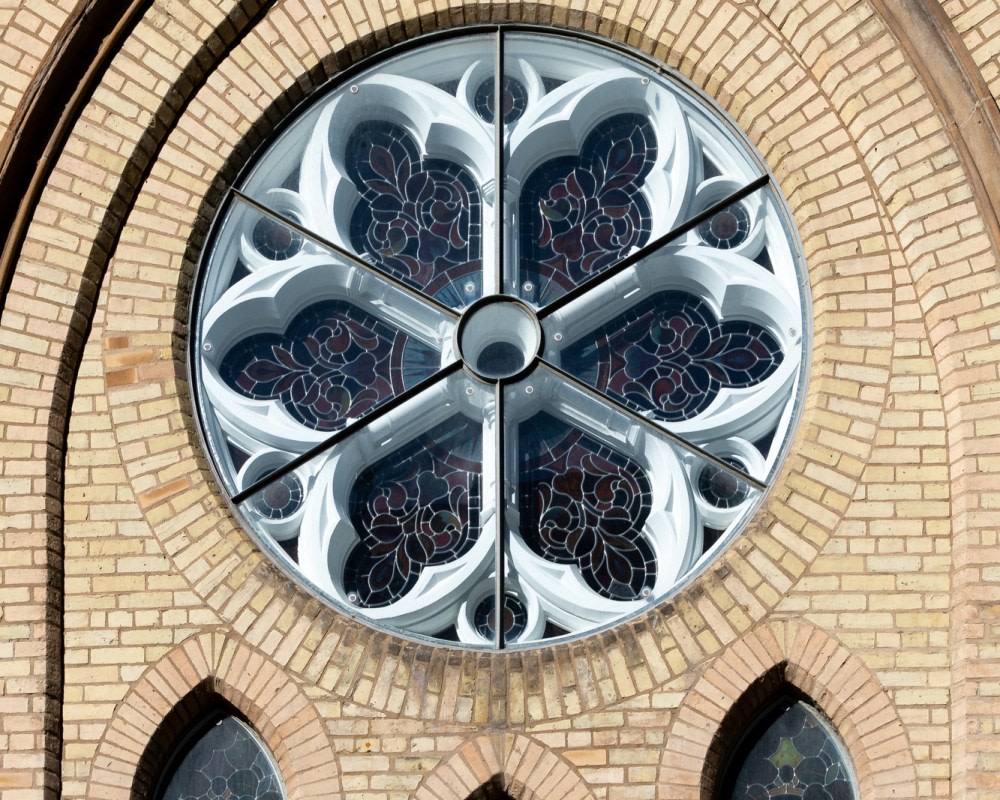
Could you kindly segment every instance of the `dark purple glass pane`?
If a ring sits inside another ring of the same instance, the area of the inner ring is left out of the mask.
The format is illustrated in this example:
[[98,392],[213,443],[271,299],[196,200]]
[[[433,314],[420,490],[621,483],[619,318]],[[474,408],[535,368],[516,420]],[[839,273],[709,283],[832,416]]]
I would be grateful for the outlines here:
[[303,237],[296,231],[282,223],[268,217],[263,217],[255,223],[252,233],[252,241],[255,249],[267,258],[277,261],[285,260],[296,254],[301,248],[304,242]]
[[425,567],[450,563],[469,551],[480,534],[482,450],[481,427],[462,416],[441,424],[363,471],[351,489],[349,500],[350,520],[362,541],[348,554],[343,583],[353,602],[362,607],[381,607],[399,600],[410,590]]
[[647,595],[656,580],[655,554],[641,531],[651,508],[651,487],[646,473],[632,460],[544,412],[518,425],[520,473],[519,485],[520,537],[537,554],[554,563],[577,565],[588,585],[602,596],[617,600],[633,600]]
[[567,81],[550,77],[543,77],[542,80],[544,89],[546,93],[552,92],[557,88],[562,85]]
[[698,233],[705,242],[711,246],[720,249],[731,249],[743,243],[749,235],[750,227],[750,217],[745,207],[740,203],[735,203],[720,211],[698,226]]
[[720,529],[714,528],[707,526],[703,526],[703,552],[706,552],[721,538],[725,531]]
[[657,146],[652,126],[644,115],[620,114],[599,123],[586,139],[579,155],[555,158],[542,165],[526,181],[520,200],[521,297],[539,306],[546,304],[614,264],[648,241],[652,226],[650,209],[640,189],[656,158]]
[[[521,117],[526,109],[528,98],[527,90],[523,84],[513,77],[508,75],[503,78],[503,97],[502,110],[504,123],[509,125]],[[494,99],[495,77],[491,76],[480,84],[475,93],[474,101],[476,110],[480,117],[491,124],[495,118],[495,104]]]
[[274,520],[286,518],[292,515],[301,507],[304,497],[303,487],[299,480],[292,472],[270,483],[254,495],[251,502],[255,510],[264,518]]
[[250,456],[250,454],[241,449],[230,441],[226,441],[226,446],[235,471],[239,471]]
[[[735,475],[709,462],[701,470],[698,475],[697,487],[699,492],[706,501],[716,508],[727,509],[737,506],[744,502],[750,493],[748,484]],[[745,471],[747,466],[734,457],[728,457],[722,460],[736,468]]]
[[453,308],[463,307],[481,295],[481,201],[478,188],[470,175],[459,165],[440,159],[422,159],[412,138],[402,127],[388,122],[365,122],[356,128],[348,141],[345,157],[348,176],[363,196],[351,219],[351,240],[357,252],[369,255],[378,267]]
[[[514,640],[523,633],[527,625],[527,609],[523,602],[514,594],[506,593],[504,599],[504,612],[503,616],[504,636],[506,640]],[[474,622],[477,632],[486,639],[490,640],[494,639],[496,632],[495,597],[491,595],[482,600],[476,608],[474,614]]]
[[727,800],[751,800],[787,797],[799,800],[857,800],[844,751],[809,706],[799,701],[786,701],[767,715],[748,736],[741,752],[729,768],[720,798]]
[[233,267],[233,271],[228,283],[228,287],[231,287],[251,274],[250,271],[242,259],[238,259]]
[[784,357],[776,338],[760,325],[745,321],[719,322],[710,307],[696,296],[677,291],[664,291],[651,296],[569,346],[562,354],[562,367],[573,375],[641,412],[651,412],[651,416],[662,421],[686,420],[704,411],[724,387],[746,387],[755,385],[772,375]]
[[233,800],[283,800],[284,796],[280,781],[271,761],[256,738],[234,717],[225,717],[201,733],[174,762],[166,778],[165,788],[158,796],[160,800],[213,800],[218,797]]
[[774,269],[768,250],[765,246],[753,260],[758,264],[773,274]]
[[438,355],[431,347],[341,300],[329,300],[309,306],[293,319],[283,334],[263,333],[250,336],[234,345],[221,361],[219,375],[227,385],[240,394],[256,400],[279,400],[293,418],[309,428],[322,431],[335,431],[436,371]]

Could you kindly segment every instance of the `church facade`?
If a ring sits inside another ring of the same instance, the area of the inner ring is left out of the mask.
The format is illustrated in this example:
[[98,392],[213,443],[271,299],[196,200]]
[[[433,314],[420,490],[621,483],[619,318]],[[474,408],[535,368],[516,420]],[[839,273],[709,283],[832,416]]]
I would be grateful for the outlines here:
[[[986,799],[1000,790],[1000,263],[1000,3],[995,0],[710,0],[524,3],[281,0],[39,0],[0,8],[0,177],[3,293],[0,304],[0,800],[140,798],[160,791],[190,732],[222,709],[244,721],[271,756],[287,796],[376,800],[487,797],[671,800],[721,797],[734,757],[778,697],[805,703],[832,729],[846,754],[857,798]],[[470,649],[384,632],[305,589],[242,528],[205,453],[190,377],[189,316],[198,265],[216,212],[244,165],[298,104],[333,79],[419,37],[490,28],[560,31],[616,43],[687,79],[728,113],[760,153],[798,228],[811,302],[810,374],[786,461],[748,525],[717,557],[652,608],[590,634],[508,650]]]

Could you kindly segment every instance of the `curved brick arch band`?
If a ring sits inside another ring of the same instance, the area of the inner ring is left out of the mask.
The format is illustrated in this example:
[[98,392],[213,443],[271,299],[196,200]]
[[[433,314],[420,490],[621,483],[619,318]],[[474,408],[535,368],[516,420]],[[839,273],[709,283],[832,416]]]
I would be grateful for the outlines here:
[[[99,529],[117,509],[89,498],[92,491],[131,498],[127,523],[116,541],[165,564],[162,573],[189,582],[205,626],[222,614],[251,649],[266,650],[311,686],[383,713],[464,726],[475,719],[512,726],[570,718],[698,672],[765,618],[807,614],[843,637],[876,674],[927,681],[928,701],[883,680],[920,748],[921,778],[975,793],[995,745],[995,708],[988,684],[995,672],[996,577],[981,565],[996,563],[997,363],[997,260],[979,221],[989,200],[968,187],[966,174],[996,159],[958,155],[948,144],[964,115],[940,106],[920,82],[872,3],[856,3],[845,13],[825,2],[718,3],[705,15],[695,3],[641,3],[646,15],[619,21],[551,6],[468,5],[421,17],[413,8],[401,18],[366,8],[357,19],[338,3],[307,5],[331,10],[336,34],[276,2],[257,15],[259,3],[202,4],[209,16],[186,30],[157,3],[116,58],[108,79],[132,99],[110,146],[102,122],[117,94],[109,88],[83,111],[65,152],[53,154],[53,177],[31,223],[3,313],[3,471],[5,624],[18,617],[33,624],[5,627],[17,666],[50,655],[49,676],[7,681],[0,732],[11,747],[4,762],[23,766],[27,784],[55,795],[60,771],[84,775],[86,751],[98,737],[107,756],[106,715],[83,697],[80,674],[62,664],[116,663],[119,698],[149,658],[79,643],[92,618],[75,612],[64,616],[68,657],[61,657],[62,537],[66,533],[69,606],[88,602],[107,562],[138,582],[124,558],[91,565],[80,519]],[[240,136],[319,61],[299,32],[314,24],[321,50],[356,54],[396,36],[500,16],[613,33],[693,76],[745,122],[772,159],[799,153],[804,161],[776,171],[800,210],[822,325],[811,410],[797,438],[798,461],[751,533],[676,603],[618,630],[549,652],[517,654],[493,666],[503,703],[475,690],[478,664],[370,634],[281,589],[281,579],[229,522],[196,454],[178,460],[176,450],[192,444],[179,363],[172,354],[178,280],[200,199],[218,172],[188,158],[214,108],[231,112]],[[259,87],[251,77],[269,74],[242,51],[201,102],[190,65],[213,67],[259,22],[251,50],[270,53],[268,41],[294,42],[282,86]],[[178,52],[155,76],[170,104],[137,79],[152,42],[166,42]],[[881,659],[899,637],[922,635],[927,663],[912,667]],[[786,93],[803,117],[771,118],[769,92],[749,92],[730,72]],[[87,448],[127,476],[102,486],[101,469],[62,470]],[[67,683],[67,716],[81,732],[61,758],[60,680]],[[845,575],[868,596],[911,605],[851,608]],[[90,322],[92,360],[73,386]],[[83,446],[66,447],[67,419],[75,391],[73,433]],[[95,420],[107,425],[104,443],[85,435]],[[115,295],[95,312],[99,292],[116,280]],[[168,643],[191,629],[164,624]],[[731,46],[739,54],[729,73],[720,66]],[[102,791],[126,778],[100,776]],[[144,524],[157,530],[144,540],[133,532]],[[68,524],[61,519],[64,481]]]
[[447,759],[426,775],[413,796],[413,800],[462,800],[478,796],[486,785],[504,792],[515,800],[593,800],[594,795],[583,779],[569,762],[537,740],[523,735],[497,733],[478,737],[464,743]]
[[[760,46],[776,50],[775,62],[794,72],[797,89],[814,104],[815,126],[830,132],[828,151],[817,166],[788,149],[769,156],[802,230],[816,306],[815,367],[798,442],[824,441],[823,448],[797,447],[751,529],[719,558],[712,570],[693,580],[715,599],[687,590],[635,623],[564,647],[553,658],[573,665],[555,670],[559,687],[546,687],[529,677],[540,656],[446,658],[433,648],[373,634],[318,603],[301,587],[283,588],[277,572],[236,526],[200,454],[200,443],[187,415],[187,387],[177,382],[184,327],[169,328],[162,322],[185,317],[193,267],[189,246],[206,224],[207,209],[197,200],[213,192],[213,181],[246,142],[227,142],[184,177],[196,191],[173,211],[184,223],[172,237],[153,231],[142,217],[128,232],[163,249],[163,259],[181,259],[181,271],[151,271],[146,288],[155,298],[142,306],[161,315],[148,332],[135,333],[134,275],[141,274],[150,249],[120,252],[110,266],[103,360],[108,379],[107,400],[113,417],[123,421],[113,429],[123,466],[139,506],[162,547],[202,601],[256,647],[273,635],[296,643],[300,626],[270,631],[274,619],[311,619],[328,639],[316,650],[330,661],[330,688],[374,709],[443,720],[457,705],[447,701],[425,703],[411,695],[420,684],[419,673],[405,664],[442,672],[464,692],[456,707],[469,710],[459,723],[478,716],[487,704],[461,676],[470,669],[489,669],[491,686],[507,685],[526,707],[504,709],[502,718],[515,723],[528,717],[527,705],[539,706],[549,718],[617,702],[695,666],[770,611],[779,597],[802,577],[834,531],[857,488],[861,465],[871,457],[878,421],[885,406],[888,369],[896,336],[890,296],[870,293],[869,285],[889,284],[897,246],[879,215],[879,197],[860,169],[837,167],[858,161],[857,150],[817,83],[798,68],[780,33],[765,24],[754,30]],[[259,31],[251,31],[217,67],[165,146],[138,203],[157,203],[156,189],[179,180],[174,164],[185,161],[187,144],[204,123],[195,116],[223,107],[259,109],[260,119],[246,113],[228,135],[258,136],[258,120],[268,119],[311,79],[313,64],[303,59],[264,87],[243,78],[263,71]],[[766,104],[754,109],[738,106],[747,78],[732,64],[718,65],[713,74],[699,62],[687,68],[700,83],[711,86],[763,149],[762,133],[782,111]],[[814,211],[816,205],[846,193],[852,198],[851,210],[869,248],[849,256],[827,245],[843,223],[842,210]],[[862,347],[851,346],[846,325],[878,330]],[[288,663],[310,662],[310,674],[328,669],[308,652]],[[247,601],[266,612],[255,618],[239,603]],[[840,283],[837,271],[850,271],[858,280]],[[742,24],[752,25],[752,17],[744,10],[736,12]],[[313,50],[308,56],[325,65],[326,54]],[[825,180],[811,184],[807,176],[815,169]],[[506,7],[505,17],[517,22],[518,12]],[[371,665],[372,674],[359,674],[358,664]],[[559,696],[551,702],[541,695],[554,689]],[[671,50],[667,62],[682,58]]]
[[660,800],[711,800],[716,778],[729,752],[725,751],[754,720],[743,716],[760,710],[787,685],[807,696],[833,723],[850,754],[859,784],[860,796],[911,800],[919,797],[913,753],[899,714],[876,677],[860,659],[834,637],[805,622],[774,622],[759,626],[730,645],[695,682],[679,708],[665,745],[660,771]]
[[[290,800],[329,799],[339,797],[340,787],[337,760],[318,711],[282,667],[233,636],[217,632],[191,637],[149,667],[119,704],[92,761],[87,797],[104,800],[136,800],[147,797],[156,780],[149,767],[164,763],[167,753],[152,752],[161,742],[169,746],[177,737],[161,730],[161,726],[189,722],[210,705],[214,694],[245,715],[274,755]],[[179,720],[174,710],[182,710]]]

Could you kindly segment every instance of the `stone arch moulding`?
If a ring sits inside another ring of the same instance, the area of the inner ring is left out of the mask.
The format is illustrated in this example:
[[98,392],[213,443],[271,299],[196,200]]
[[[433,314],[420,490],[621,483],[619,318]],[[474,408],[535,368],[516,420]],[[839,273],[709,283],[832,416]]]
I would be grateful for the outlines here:
[[594,800],[592,792],[574,767],[540,742],[523,735],[497,733],[480,736],[467,741],[423,779],[414,795],[414,800],[462,800],[483,795],[479,790],[488,786],[518,800]]
[[808,623],[775,622],[758,626],[730,645],[695,682],[680,707],[665,746],[659,774],[660,800],[707,800],[712,797],[715,775],[725,754],[717,751],[721,740],[720,729],[732,709],[743,699],[763,704],[785,684],[805,694],[832,722],[848,750],[855,769],[861,797],[906,799],[918,797],[916,767],[902,722],[886,691],[866,665],[835,638]]
[[173,710],[188,706],[197,713],[205,702],[193,701],[192,694],[216,695],[247,717],[276,759],[290,800],[340,797],[340,784],[337,760],[318,711],[280,666],[245,644],[220,632],[197,635],[177,646],[146,670],[117,708],[92,761],[87,797],[105,800],[127,800],[148,795],[147,747]]

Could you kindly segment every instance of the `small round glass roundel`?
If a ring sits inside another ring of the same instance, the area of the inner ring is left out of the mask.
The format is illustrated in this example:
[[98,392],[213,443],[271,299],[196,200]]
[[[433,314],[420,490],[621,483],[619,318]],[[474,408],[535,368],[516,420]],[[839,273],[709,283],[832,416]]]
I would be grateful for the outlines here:
[[315,95],[251,163],[220,212],[202,260],[193,309],[193,364],[198,413],[213,465],[239,516],[265,549],[298,580],[339,609],[397,634],[480,648],[520,647],[602,629],[651,607],[695,575],[739,532],[773,481],[788,446],[804,384],[805,274],[785,205],[754,149],[713,104],[681,80],[617,49],[556,34],[494,29],[412,46]]

